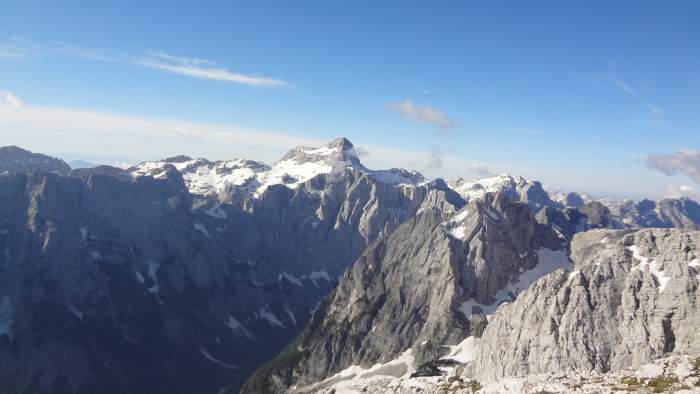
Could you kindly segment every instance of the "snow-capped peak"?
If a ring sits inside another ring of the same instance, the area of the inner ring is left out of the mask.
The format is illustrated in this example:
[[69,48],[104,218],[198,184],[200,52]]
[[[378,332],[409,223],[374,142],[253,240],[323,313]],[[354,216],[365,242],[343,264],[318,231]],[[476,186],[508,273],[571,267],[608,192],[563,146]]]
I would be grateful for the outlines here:
[[294,188],[318,175],[344,171],[348,169],[355,169],[366,173],[378,181],[385,183],[415,185],[426,181],[419,173],[398,169],[372,171],[362,165],[352,143],[343,136],[320,146],[300,146],[291,150],[272,166],[249,160],[238,159],[212,162],[205,159],[193,159],[187,156],[178,156],[158,161],[143,162],[127,170],[135,177],[146,176],[160,177],[170,165],[181,173],[190,192],[199,195],[217,195],[229,188],[242,188],[254,196],[260,195],[271,185],[284,185],[290,188]]
[[256,175],[270,170],[270,166],[262,163],[249,160],[239,159],[211,162],[205,159],[195,159],[185,156],[179,156],[158,161],[143,162],[127,170],[135,177],[146,176],[157,177],[165,171],[167,165],[173,166],[182,174],[186,184],[191,193],[202,195],[214,195],[224,191],[227,187],[236,186],[245,187],[257,185]]
[[518,194],[517,191],[532,183],[517,175],[511,175],[504,173],[503,174],[475,179],[476,180],[466,180],[462,178],[453,179],[448,182],[449,186],[458,193],[466,200],[477,199],[483,198],[486,193],[495,193],[501,191],[512,192]]
[[318,147],[306,146],[297,147],[289,151],[277,164],[293,161],[298,164],[302,164],[311,162],[330,166],[334,168],[343,168],[347,166],[354,166],[360,169],[365,169],[361,163],[352,143],[344,137],[340,137],[328,143]]

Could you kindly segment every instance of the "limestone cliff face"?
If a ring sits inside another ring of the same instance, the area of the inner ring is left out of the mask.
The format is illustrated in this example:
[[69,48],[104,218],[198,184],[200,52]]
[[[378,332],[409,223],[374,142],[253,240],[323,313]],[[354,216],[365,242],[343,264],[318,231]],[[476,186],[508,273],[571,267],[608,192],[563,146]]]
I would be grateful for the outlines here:
[[352,365],[368,366],[390,360],[411,348],[417,365],[445,354],[444,344],[456,344],[472,331],[471,312],[467,315],[459,308],[470,298],[484,304],[492,304],[498,292],[521,274],[538,264],[537,252],[543,248],[561,249],[561,241],[551,229],[537,222],[527,205],[515,202],[504,193],[471,202],[454,216],[437,209],[426,210],[397,228],[391,235],[382,237],[371,244],[343,277],[336,291],[321,304],[300,336],[284,353],[250,378],[243,392],[282,392],[295,385],[305,385],[322,380]]
[[577,267],[574,272],[559,271],[544,277],[535,283],[513,303],[500,308],[484,332],[480,349],[471,372],[477,379],[490,380],[503,376],[572,371],[595,371],[602,372],[637,366],[649,361],[672,354],[700,354],[700,290],[700,233],[669,229],[647,229],[634,232],[598,230],[577,235],[572,243],[572,256]]

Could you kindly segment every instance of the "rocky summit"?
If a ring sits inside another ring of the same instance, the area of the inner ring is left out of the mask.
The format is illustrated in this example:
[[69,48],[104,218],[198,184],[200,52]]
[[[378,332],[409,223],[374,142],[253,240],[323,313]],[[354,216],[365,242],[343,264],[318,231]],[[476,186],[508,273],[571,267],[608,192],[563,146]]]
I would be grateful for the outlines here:
[[0,148],[0,385],[16,393],[228,393],[315,392],[386,379],[400,385],[420,381],[460,382],[472,388],[516,376],[537,376],[553,373],[607,374],[669,357],[698,353],[698,250],[699,205],[688,198],[614,202],[572,192],[563,196],[548,192],[540,183],[507,174],[472,180],[427,179],[417,172],[401,169],[371,170],[362,163],[351,141],[341,137],[324,145],[295,147],[273,164],[247,159],[218,161],[180,156],[140,163],[124,169],[107,166],[73,169],[58,159],[12,147]]

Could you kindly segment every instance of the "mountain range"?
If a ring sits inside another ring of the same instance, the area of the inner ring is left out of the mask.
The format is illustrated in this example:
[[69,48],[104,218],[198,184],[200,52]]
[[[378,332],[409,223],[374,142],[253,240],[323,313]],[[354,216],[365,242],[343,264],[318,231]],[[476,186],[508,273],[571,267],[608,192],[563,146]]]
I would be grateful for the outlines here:
[[698,354],[700,341],[689,327],[698,324],[697,253],[700,205],[688,198],[613,202],[575,193],[548,193],[539,182],[505,174],[474,180],[428,180],[418,173],[401,169],[371,170],[363,165],[349,140],[342,137],[318,147],[296,147],[272,165],[250,160],[212,161],[181,156],[141,163],[126,169],[104,166],[72,170],[64,161],[14,147],[0,148],[0,384],[14,393],[221,393],[325,390],[362,375],[408,380],[452,371],[454,375],[483,382],[508,376],[572,370],[609,371],[634,366],[676,353]]

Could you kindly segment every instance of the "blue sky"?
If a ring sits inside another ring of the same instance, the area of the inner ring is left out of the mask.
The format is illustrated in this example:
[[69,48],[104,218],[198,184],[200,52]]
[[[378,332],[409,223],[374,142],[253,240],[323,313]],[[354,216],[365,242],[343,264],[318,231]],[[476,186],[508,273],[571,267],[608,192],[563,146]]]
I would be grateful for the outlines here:
[[656,197],[685,188],[700,189],[692,158],[663,171],[650,170],[648,156],[654,153],[675,161],[678,150],[700,150],[700,5],[697,1],[478,2],[454,1],[423,2],[231,1],[188,2],[178,1],[79,1],[21,0],[0,3],[0,142],[73,159],[133,161],[183,154],[220,159],[242,157],[274,161],[293,145],[322,142],[343,134],[369,153],[361,159],[370,167],[406,166],[432,175],[474,177],[484,173],[511,172],[542,181],[546,186],[616,197]]

